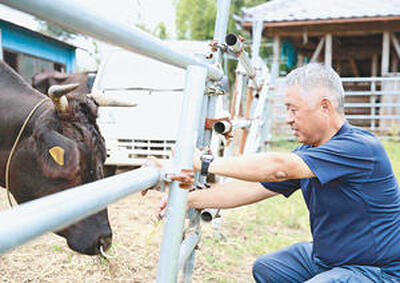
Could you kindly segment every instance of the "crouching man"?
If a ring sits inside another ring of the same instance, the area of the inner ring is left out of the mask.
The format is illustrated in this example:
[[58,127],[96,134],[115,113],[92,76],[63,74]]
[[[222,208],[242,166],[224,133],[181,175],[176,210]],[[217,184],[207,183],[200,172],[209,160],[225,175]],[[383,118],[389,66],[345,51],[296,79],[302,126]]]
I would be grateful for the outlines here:
[[[298,141],[303,144],[291,153],[278,153],[270,152],[238,157],[216,158],[209,167],[210,173],[234,178],[238,181],[213,185],[211,189],[191,192],[188,198],[188,206],[195,208],[231,208],[253,203],[280,194],[288,197],[301,188],[309,213],[313,242],[297,243],[283,250],[261,256],[254,262],[253,275],[256,282],[400,282],[400,191],[388,157],[383,147],[377,138],[369,132],[351,125],[346,120],[344,114],[344,91],[339,77],[335,71],[320,64],[312,63],[291,72],[287,77],[287,87],[285,95],[285,103],[287,110],[286,122],[291,128]],[[194,169],[200,170],[199,154],[195,154]],[[162,203],[161,210],[165,207],[166,203]]]

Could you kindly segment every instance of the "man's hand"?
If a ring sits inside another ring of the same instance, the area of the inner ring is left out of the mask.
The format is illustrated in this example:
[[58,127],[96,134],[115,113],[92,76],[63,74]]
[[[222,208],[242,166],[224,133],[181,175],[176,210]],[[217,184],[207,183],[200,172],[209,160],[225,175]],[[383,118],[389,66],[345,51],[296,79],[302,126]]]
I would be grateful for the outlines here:
[[197,148],[196,147],[194,152],[193,159],[193,167],[194,171],[200,171],[201,169],[201,158],[200,160],[201,155],[201,151]]
[[[158,159],[153,156],[149,156],[151,157],[148,157],[146,163],[142,166],[154,166],[161,169],[162,167],[163,169],[163,164]],[[148,191],[153,189],[159,191],[160,191],[160,183],[159,183],[153,187],[150,188],[145,190],[141,191],[141,195],[144,196],[146,195]]]
[[166,209],[168,202],[168,197],[166,194],[161,200],[159,206],[159,208],[157,216],[159,220],[160,220],[164,217],[166,213]]

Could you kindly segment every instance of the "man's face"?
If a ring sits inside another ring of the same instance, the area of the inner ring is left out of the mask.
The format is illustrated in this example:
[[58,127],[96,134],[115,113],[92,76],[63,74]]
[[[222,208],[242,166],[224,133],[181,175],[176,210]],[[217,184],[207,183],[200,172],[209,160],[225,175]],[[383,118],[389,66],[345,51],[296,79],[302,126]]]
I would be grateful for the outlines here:
[[298,141],[305,144],[318,145],[323,137],[324,131],[324,127],[326,127],[326,115],[321,111],[320,96],[315,93],[302,94],[301,86],[295,85],[287,88],[285,95],[285,104],[287,111],[286,122],[291,128]]

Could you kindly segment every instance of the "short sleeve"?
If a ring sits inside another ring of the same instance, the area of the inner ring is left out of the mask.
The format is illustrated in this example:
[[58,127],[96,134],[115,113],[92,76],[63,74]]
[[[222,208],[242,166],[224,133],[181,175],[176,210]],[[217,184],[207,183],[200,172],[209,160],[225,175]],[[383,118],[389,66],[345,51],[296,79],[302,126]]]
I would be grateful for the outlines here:
[[309,167],[318,179],[322,185],[336,179],[340,179],[347,180],[352,179],[361,182],[370,176],[374,167],[374,157],[371,149],[367,142],[350,136],[348,137],[339,137],[332,139],[326,143],[317,147],[308,147],[294,151]]
[[262,185],[267,189],[281,194],[288,198],[291,195],[297,190],[300,188],[300,180],[298,179],[291,179],[293,180],[289,180],[278,182],[261,182]]

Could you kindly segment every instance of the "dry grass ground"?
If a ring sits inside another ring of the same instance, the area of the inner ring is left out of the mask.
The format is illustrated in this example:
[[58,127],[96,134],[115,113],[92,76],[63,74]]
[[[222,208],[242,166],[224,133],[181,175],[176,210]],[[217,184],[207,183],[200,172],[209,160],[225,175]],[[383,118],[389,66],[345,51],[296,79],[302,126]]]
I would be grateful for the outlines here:
[[[113,244],[110,253],[112,257],[109,261],[97,256],[93,257],[82,255],[72,251],[68,248],[64,239],[53,234],[48,234],[19,247],[0,257],[0,282],[155,282],[159,250],[162,234],[162,223],[158,223],[155,216],[162,193],[151,191],[143,198],[140,194],[136,194],[111,205],[108,210],[113,231]],[[199,251],[197,249],[193,282],[252,282],[251,269],[252,263],[256,257],[266,252],[280,248],[298,239],[308,238],[306,225],[297,222],[307,222],[306,218],[289,223],[281,222],[265,227],[265,219],[268,215],[260,216],[260,209],[264,209],[265,205],[260,204],[242,208],[224,211],[220,231],[227,239],[220,240],[214,236],[214,230],[212,224],[202,224],[202,240]],[[5,191],[1,190],[0,199],[1,209],[7,209],[8,205]],[[284,214],[297,214],[294,209],[285,210]],[[283,198],[277,200],[273,206],[279,205]],[[265,235],[269,235],[267,242],[265,242]],[[275,241],[278,237],[283,240]]]
[[[114,236],[113,243],[110,253],[113,257],[108,261],[98,257],[83,256],[68,249],[64,239],[53,234],[47,234],[0,257],[0,282],[154,282],[162,233],[162,225],[158,225],[155,217],[162,194],[152,190],[143,198],[138,193],[111,205],[108,209]],[[193,282],[252,282],[251,269],[252,263],[258,256],[287,246],[293,243],[311,239],[308,224],[308,216],[301,194],[298,192],[287,200],[282,197],[276,197],[250,206],[224,211],[220,231],[226,238],[221,241],[213,235],[213,230],[211,224],[203,224],[200,248],[196,253],[196,258]],[[391,158],[396,175],[400,178],[400,143],[388,142],[384,144]],[[8,205],[4,190],[0,190],[0,209],[7,209]],[[294,146],[280,144],[282,150],[288,150]]]
[[[93,257],[82,255],[72,251],[68,248],[64,239],[53,234],[48,234],[19,247],[0,257],[0,282],[153,282],[156,276],[157,264],[162,233],[162,227],[155,218],[158,204],[162,196],[160,192],[150,191],[144,198],[138,193],[111,205],[109,209],[110,220],[113,228],[113,244],[110,254],[112,258],[108,261],[97,256]],[[264,233],[271,235],[270,239],[283,236],[282,246],[295,240],[290,238],[298,233],[300,227],[287,229],[285,223],[278,224],[268,227],[258,227],[260,220],[258,207],[253,205],[249,207],[225,211],[223,215],[223,222],[220,230],[227,239],[219,240],[213,235],[213,228],[211,224],[202,224],[202,242],[197,252],[193,282],[252,282],[251,269],[252,263],[256,257],[264,252],[258,245],[275,249],[276,244],[259,242],[254,238],[261,240],[265,237]],[[8,205],[5,193],[2,189],[0,196],[1,209],[7,209]],[[304,237],[301,231],[299,237]],[[285,234],[290,235],[287,240]],[[288,213],[296,213],[294,210]]]

